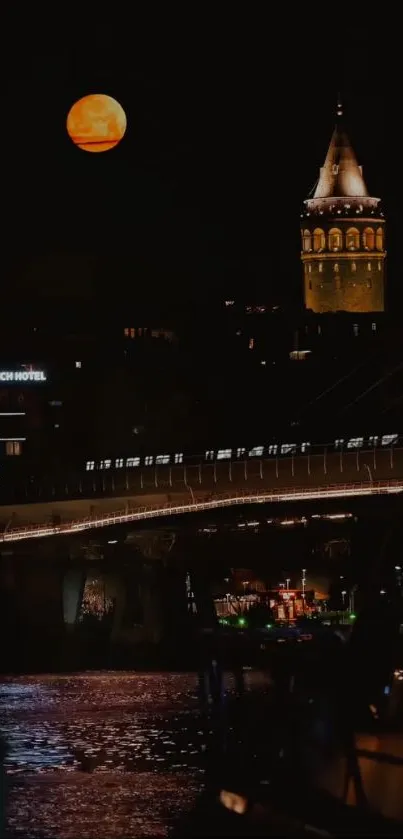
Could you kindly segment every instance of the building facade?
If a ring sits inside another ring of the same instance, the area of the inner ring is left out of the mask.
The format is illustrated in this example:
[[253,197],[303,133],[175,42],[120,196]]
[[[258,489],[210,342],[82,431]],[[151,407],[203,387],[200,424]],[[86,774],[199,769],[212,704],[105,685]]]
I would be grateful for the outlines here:
[[335,312],[363,313],[380,312],[385,311],[385,221],[379,198],[369,196],[363,176],[362,168],[358,163],[345,129],[342,108],[339,103],[337,110],[337,120],[326,157],[313,196],[304,201],[304,209],[301,215],[302,258],[305,308],[319,314]]

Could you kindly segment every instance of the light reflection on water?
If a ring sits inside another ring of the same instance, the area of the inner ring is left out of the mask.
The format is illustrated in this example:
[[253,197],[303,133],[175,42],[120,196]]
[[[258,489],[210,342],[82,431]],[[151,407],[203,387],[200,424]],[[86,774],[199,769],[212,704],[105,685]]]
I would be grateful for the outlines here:
[[198,723],[197,680],[195,674],[146,674],[104,672],[61,676],[42,676],[3,680],[0,686],[0,707],[1,727],[9,747],[6,763],[9,784],[8,817],[9,828],[15,836],[71,838],[164,836],[174,817],[191,805],[203,782],[203,763],[205,751],[205,735]]

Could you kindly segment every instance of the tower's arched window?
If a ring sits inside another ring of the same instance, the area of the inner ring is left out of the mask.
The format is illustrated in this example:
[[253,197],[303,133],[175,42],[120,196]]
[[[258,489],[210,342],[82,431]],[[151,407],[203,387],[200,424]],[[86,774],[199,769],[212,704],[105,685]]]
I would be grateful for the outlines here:
[[312,247],[311,240],[311,234],[309,230],[305,229],[303,232],[303,252],[307,252],[311,251]]
[[334,271],[336,274],[339,273],[339,267],[338,263],[335,263],[334,266]]
[[375,236],[374,229],[369,227],[365,227],[363,234],[363,245],[365,250],[373,250],[375,246]]
[[318,252],[325,249],[325,234],[323,230],[319,228],[315,228],[313,234],[313,251]]
[[346,246],[348,250],[359,250],[360,245],[360,241],[359,230],[356,228],[348,228],[346,235]]
[[329,245],[329,249],[333,251],[337,251],[341,250],[342,246],[342,230],[335,228],[331,228],[328,235]]
[[382,249],[383,251],[383,230],[380,226],[376,231],[376,249],[381,251]]

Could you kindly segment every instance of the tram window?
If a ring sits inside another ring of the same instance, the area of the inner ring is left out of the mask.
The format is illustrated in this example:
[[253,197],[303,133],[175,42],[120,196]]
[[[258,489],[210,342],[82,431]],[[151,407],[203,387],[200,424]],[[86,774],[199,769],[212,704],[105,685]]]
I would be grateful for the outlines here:
[[154,464],[153,463],[153,456],[149,455],[151,456],[145,456],[144,462],[146,466]]
[[183,453],[176,453],[174,457],[174,460],[175,464],[178,464],[183,462]]
[[111,463],[112,463],[111,459],[108,459],[104,460],[104,468],[107,469],[111,468]]
[[136,467],[140,465],[140,458],[138,457],[130,457],[126,459],[126,467]]
[[292,443],[286,443],[281,445],[281,454],[285,454],[294,453],[296,452],[296,444]]
[[246,450],[245,447],[239,447],[241,448],[237,448],[236,453],[237,451],[237,458],[238,458],[242,457],[245,453]]
[[208,460],[214,460],[215,454],[213,450],[207,450],[205,454],[205,459]]
[[364,442],[363,437],[358,437],[360,438],[350,438],[347,443],[347,448],[350,449],[355,449],[360,448],[362,447]]
[[334,441],[334,445],[336,449],[340,449],[343,447],[344,443],[344,438],[339,438]]
[[311,443],[309,442],[303,442],[301,445],[301,453],[304,453],[310,449]]
[[257,446],[259,447],[255,447],[250,450],[249,451],[249,456],[252,457],[260,457],[263,455],[264,447],[262,446]]
[[87,461],[86,464],[86,471],[90,471],[94,470],[95,466],[95,462],[93,461]]
[[218,450],[217,455],[217,460],[226,459],[230,459],[232,454],[232,449],[221,449],[223,450]]
[[383,435],[381,439],[381,445],[383,446],[387,446],[395,444],[398,440],[398,434],[392,434],[390,435]]
[[156,464],[159,465],[168,464],[170,461],[170,455],[157,455],[156,458]]
[[115,468],[122,468],[123,466],[124,461],[123,458],[118,458],[116,459],[115,460]]
[[278,445],[277,444],[273,444],[268,446],[268,454],[271,455],[277,455],[278,447]]
[[377,436],[370,436],[368,441],[370,446],[376,447],[378,445],[379,437]]

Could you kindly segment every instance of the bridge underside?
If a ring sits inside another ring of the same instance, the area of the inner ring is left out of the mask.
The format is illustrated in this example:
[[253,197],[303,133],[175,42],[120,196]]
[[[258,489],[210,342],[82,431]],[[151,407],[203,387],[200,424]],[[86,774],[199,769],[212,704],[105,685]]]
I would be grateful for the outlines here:
[[[17,550],[2,551],[0,557],[0,632],[2,648],[0,671],[61,670],[99,665],[149,666],[155,656],[170,656],[172,665],[176,665],[187,651],[201,626],[210,625],[213,619],[212,600],[204,570],[199,573],[185,553],[178,552],[173,563],[171,557],[176,548],[175,534],[170,531],[132,533],[130,540],[122,541],[107,554],[101,544],[58,542],[59,552],[52,551],[53,540],[47,540],[43,543],[24,543],[29,552],[20,543]],[[189,572],[199,601],[196,610],[191,605],[186,584]]]

